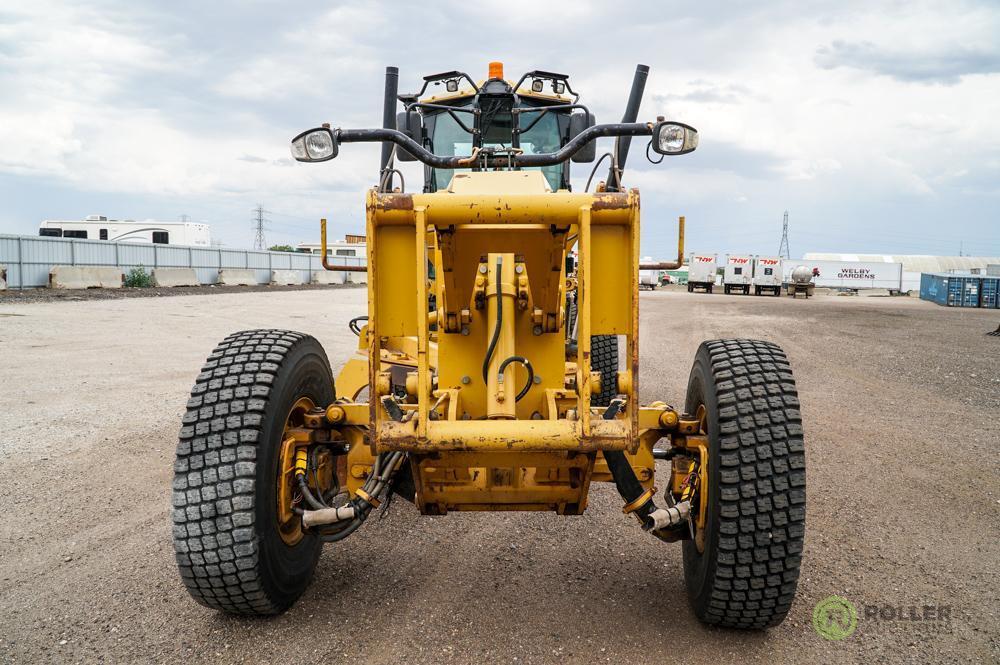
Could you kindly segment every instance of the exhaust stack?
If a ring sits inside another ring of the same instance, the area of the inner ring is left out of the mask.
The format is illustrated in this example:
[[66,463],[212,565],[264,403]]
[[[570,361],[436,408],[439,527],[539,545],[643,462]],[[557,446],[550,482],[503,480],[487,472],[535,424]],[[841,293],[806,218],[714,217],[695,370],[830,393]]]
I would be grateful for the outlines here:
[[[639,64],[636,68],[626,108],[622,119],[622,123],[632,123],[636,122],[649,70],[648,66]],[[619,191],[618,184],[624,171],[631,141],[631,137],[617,137],[615,154],[618,160],[618,174],[615,173],[615,165],[611,164],[606,182],[606,191]]]

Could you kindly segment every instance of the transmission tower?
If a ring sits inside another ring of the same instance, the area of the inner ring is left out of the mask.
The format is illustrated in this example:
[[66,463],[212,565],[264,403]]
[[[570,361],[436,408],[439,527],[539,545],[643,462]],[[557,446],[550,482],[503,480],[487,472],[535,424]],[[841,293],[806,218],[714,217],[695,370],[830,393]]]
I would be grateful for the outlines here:
[[260,203],[254,210],[253,224],[255,231],[254,243],[253,244],[255,250],[267,250],[264,233],[265,225],[268,221],[265,216],[265,211],[262,205]]
[[778,254],[780,258],[785,258],[790,259],[790,253],[788,239],[788,211],[786,210],[783,217],[783,231]]

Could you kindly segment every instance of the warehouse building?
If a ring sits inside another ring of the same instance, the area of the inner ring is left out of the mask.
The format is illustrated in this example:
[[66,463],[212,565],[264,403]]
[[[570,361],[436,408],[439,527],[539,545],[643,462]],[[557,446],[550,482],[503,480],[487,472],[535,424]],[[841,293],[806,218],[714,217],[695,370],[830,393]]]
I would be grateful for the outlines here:
[[[859,263],[870,264],[886,263],[902,265],[900,291],[919,291],[921,273],[961,273],[986,274],[988,264],[1000,264],[1000,257],[939,256],[925,255],[894,255],[809,252],[803,255],[801,263],[808,266],[810,261],[840,262],[846,265]],[[797,262],[793,260],[785,263],[794,266]]]

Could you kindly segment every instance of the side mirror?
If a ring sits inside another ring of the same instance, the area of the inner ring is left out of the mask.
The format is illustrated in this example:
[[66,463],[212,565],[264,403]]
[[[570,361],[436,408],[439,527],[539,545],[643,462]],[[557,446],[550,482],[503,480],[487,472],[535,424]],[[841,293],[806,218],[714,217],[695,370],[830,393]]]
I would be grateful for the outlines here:
[[655,125],[652,134],[652,149],[660,155],[680,155],[694,151],[698,145],[698,132],[692,127],[683,123],[661,121]]
[[[592,113],[582,112],[575,112],[570,115],[569,134],[569,139],[571,140],[590,127],[595,126],[595,118]],[[588,143],[580,150],[573,155],[571,161],[578,163],[586,163],[593,162],[596,157],[596,150],[597,148],[596,139]]]
[[294,159],[301,162],[321,162],[330,160],[336,157],[339,151],[338,142],[332,130],[327,127],[322,127],[308,130],[296,136],[291,143],[291,153]]
[[[423,130],[422,119],[419,113],[415,111],[405,112],[405,111],[397,114],[396,126],[398,130],[419,144],[423,146]],[[402,162],[412,162],[417,161],[416,157],[397,145],[396,150],[396,157]]]

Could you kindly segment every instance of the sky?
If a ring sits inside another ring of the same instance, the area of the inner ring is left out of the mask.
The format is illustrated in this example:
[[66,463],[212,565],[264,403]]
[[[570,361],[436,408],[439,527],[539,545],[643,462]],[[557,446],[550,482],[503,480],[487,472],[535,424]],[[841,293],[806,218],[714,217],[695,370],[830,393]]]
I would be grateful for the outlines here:
[[[319,217],[329,218],[332,237],[364,232],[364,193],[377,179],[378,147],[372,144],[345,145],[332,163],[298,164],[289,158],[290,138],[324,122],[344,128],[379,126],[385,66],[399,66],[401,91],[417,91],[423,75],[457,69],[485,79],[489,60],[503,61],[508,79],[534,69],[564,72],[601,123],[620,120],[636,63],[651,67],[639,120],[663,116],[695,126],[701,135],[698,151],[652,165],[635,139],[624,182],[642,191],[642,253],[663,260],[675,254],[677,216],[685,215],[689,250],[776,254],[785,210],[789,211],[791,256],[811,251],[998,256],[1000,246],[1000,2],[851,1],[602,3],[513,0],[398,2],[189,2],[0,0],[0,233],[36,234],[40,221],[102,214],[113,218],[204,221],[223,245],[245,249],[253,244],[252,209],[260,203],[268,210],[267,244],[316,242]],[[573,188],[582,191],[590,166],[576,164]],[[420,187],[417,165],[404,165],[407,188]]]

